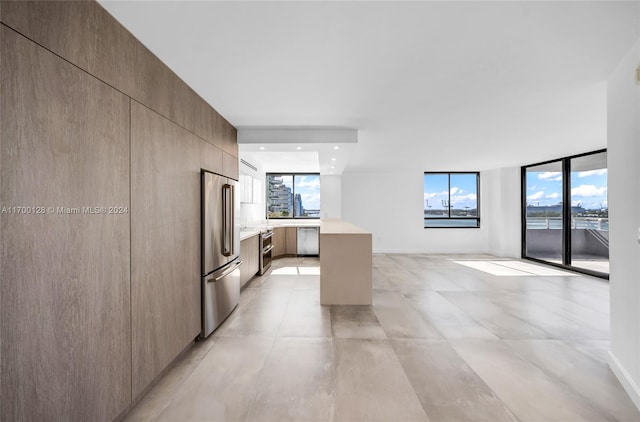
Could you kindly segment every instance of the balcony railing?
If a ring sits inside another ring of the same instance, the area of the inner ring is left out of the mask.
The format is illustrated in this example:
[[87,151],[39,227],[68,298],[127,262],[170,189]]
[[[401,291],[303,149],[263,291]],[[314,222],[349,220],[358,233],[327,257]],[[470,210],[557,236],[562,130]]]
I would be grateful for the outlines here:
[[[604,231],[608,231],[609,227],[609,223],[608,218],[586,217],[571,217],[571,229],[586,229]],[[562,221],[562,217],[527,217],[527,229],[562,229],[563,224]]]

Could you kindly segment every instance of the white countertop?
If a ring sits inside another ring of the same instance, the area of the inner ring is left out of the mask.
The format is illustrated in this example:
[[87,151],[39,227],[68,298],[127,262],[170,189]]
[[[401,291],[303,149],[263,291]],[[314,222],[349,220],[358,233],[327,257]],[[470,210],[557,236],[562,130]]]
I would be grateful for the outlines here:
[[279,221],[269,220],[269,224],[252,224],[240,229],[240,240],[242,241],[252,237],[258,235],[268,227],[273,229],[277,228],[300,227],[321,227],[321,221],[317,219],[313,220],[300,220],[302,221],[290,220]]
[[371,233],[351,223],[342,220],[334,219],[328,220],[313,220],[309,221],[301,220],[302,221],[289,220],[279,221],[269,220],[269,224],[254,224],[240,230],[240,239],[244,240],[257,235],[267,227],[275,228],[296,227],[320,227],[320,233],[333,234],[369,234]]
[[319,227],[321,222],[319,219],[315,219],[289,220],[275,220],[271,219],[273,220],[269,220],[269,225],[275,228],[276,227]]
[[260,230],[251,228],[253,229],[246,229],[248,230],[242,229],[240,231],[240,240],[242,241],[252,237],[258,235],[262,232]]
[[351,223],[345,221],[339,220],[322,220],[320,227],[320,234],[371,234],[371,233]]

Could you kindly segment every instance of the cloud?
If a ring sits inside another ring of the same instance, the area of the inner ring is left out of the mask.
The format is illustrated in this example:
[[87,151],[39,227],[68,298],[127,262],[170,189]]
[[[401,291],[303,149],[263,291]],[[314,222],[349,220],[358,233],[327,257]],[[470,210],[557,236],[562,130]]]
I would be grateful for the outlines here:
[[452,202],[465,201],[472,201],[477,199],[477,195],[473,193],[471,193],[466,195],[462,195],[452,196],[451,198]]
[[314,194],[306,193],[302,193],[301,196],[303,207],[307,208],[308,209],[318,209],[320,206],[320,194],[318,193],[312,193]]
[[296,188],[301,187],[299,188],[304,188],[319,189],[320,187],[320,180],[317,176],[315,177],[309,177],[305,176],[300,179],[296,180]]
[[535,193],[527,196],[527,200],[531,201],[532,200],[536,200],[541,199],[544,195],[544,191],[539,191]]
[[530,186],[532,187],[528,187],[527,190],[530,191],[534,191],[538,189],[538,187],[536,186]]
[[571,189],[571,196],[586,197],[603,196],[607,194],[607,187],[599,187],[599,188],[594,185],[581,185]]
[[459,192],[461,193],[463,191],[461,190],[457,187],[452,187],[450,190],[450,194],[453,195]]
[[578,172],[578,177],[581,178],[590,176],[595,175],[599,176],[606,175],[608,171],[606,168],[604,169],[593,170]]
[[547,195],[545,195],[545,198],[550,199],[556,199],[561,197],[561,195],[559,193],[555,192]]
[[552,181],[561,181],[562,179],[562,173],[560,172],[544,172],[540,174],[538,174],[538,178],[541,180]]
[[438,193],[434,192],[430,193],[424,193],[424,199],[430,199],[435,197],[438,196]]

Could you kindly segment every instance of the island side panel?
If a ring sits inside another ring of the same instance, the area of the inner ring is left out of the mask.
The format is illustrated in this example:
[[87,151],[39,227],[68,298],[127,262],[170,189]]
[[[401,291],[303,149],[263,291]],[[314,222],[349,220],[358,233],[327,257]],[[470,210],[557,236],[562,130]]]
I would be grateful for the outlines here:
[[320,294],[322,305],[372,305],[372,235],[368,233],[326,234],[320,233],[320,256],[321,278]]

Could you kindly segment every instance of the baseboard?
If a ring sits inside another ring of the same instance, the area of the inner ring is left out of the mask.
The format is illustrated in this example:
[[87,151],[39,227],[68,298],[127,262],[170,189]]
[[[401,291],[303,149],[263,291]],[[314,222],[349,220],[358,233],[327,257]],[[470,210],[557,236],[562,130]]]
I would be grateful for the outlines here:
[[487,253],[496,257],[503,258],[516,259],[520,259],[520,255],[515,255],[505,251],[501,250],[500,251],[496,250],[491,250]]
[[640,410],[640,390],[639,386],[635,383],[629,374],[626,370],[612,353],[610,350],[608,353],[608,362],[609,366],[616,376],[632,400],[636,407]]
[[422,254],[445,255],[451,254],[458,255],[470,254],[481,255],[486,255],[488,251],[484,250],[435,250],[413,249],[373,249],[373,254]]

